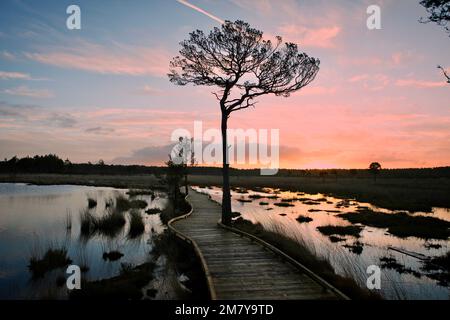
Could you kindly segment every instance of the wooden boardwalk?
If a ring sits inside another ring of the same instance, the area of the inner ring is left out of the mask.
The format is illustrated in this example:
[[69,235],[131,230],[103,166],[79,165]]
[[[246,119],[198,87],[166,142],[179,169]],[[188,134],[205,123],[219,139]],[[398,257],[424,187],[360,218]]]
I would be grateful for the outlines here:
[[297,266],[286,261],[283,256],[272,251],[258,242],[225,229],[217,225],[221,215],[221,206],[207,196],[191,190],[188,199],[194,210],[181,218],[176,218],[169,222],[169,227],[183,239],[192,242],[202,262],[207,279],[212,299],[345,299],[345,296],[319,278],[310,275],[309,270],[303,270]]

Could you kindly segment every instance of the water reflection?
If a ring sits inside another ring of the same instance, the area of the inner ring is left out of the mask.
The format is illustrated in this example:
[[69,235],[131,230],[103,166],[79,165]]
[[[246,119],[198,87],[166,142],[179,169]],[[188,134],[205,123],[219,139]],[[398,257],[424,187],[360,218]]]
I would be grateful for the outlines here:
[[[428,277],[423,270],[423,261],[406,253],[412,252],[418,257],[432,257],[446,254],[449,250],[450,240],[426,240],[413,237],[400,238],[388,233],[385,229],[363,226],[358,238],[350,235],[327,236],[318,231],[317,227],[330,226],[352,226],[352,224],[337,215],[344,213],[355,212],[359,209],[367,208],[375,211],[395,214],[396,212],[375,207],[368,203],[362,203],[349,199],[339,199],[321,194],[310,194],[289,192],[272,189],[266,189],[257,192],[251,190],[235,189],[232,193],[232,205],[233,211],[241,213],[242,217],[255,223],[260,223],[265,229],[285,235],[297,241],[308,248],[318,256],[327,259],[338,274],[353,277],[362,287],[366,285],[367,275],[366,271],[368,266],[373,264],[383,267],[381,293],[387,299],[449,299],[449,288]],[[415,213],[415,215],[426,215],[450,221],[450,211],[442,208],[434,208],[432,213]],[[203,188],[196,188],[196,190],[210,195],[213,200],[221,202],[221,189],[213,187]],[[394,259],[404,269],[392,268],[392,264],[383,264],[382,258]],[[302,222],[296,221],[299,216],[310,218]],[[389,248],[399,248],[401,252]]]
[[[133,200],[145,200],[148,204],[147,208],[137,209],[143,220],[145,231],[130,238],[130,210],[123,212],[125,223],[112,237],[98,232],[84,238],[80,232],[80,213],[86,210],[95,217],[102,217],[111,208],[113,200],[120,196],[126,196],[127,190],[110,188],[66,185],[58,186],[37,186],[22,184],[0,183],[0,299],[32,298],[65,298],[67,291],[64,286],[58,287],[65,272],[62,268],[49,271],[41,278],[32,280],[28,267],[30,256],[35,255],[42,256],[48,248],[66,248],[72,263],[80,266],[86,279],[93,280],[109,278],[118,274],[122,263],[137,265],[145,262],[151,258],[152,237],[163,232],[165,228],[157,215],[146,215],[145,210],[149,208],[164,208],[168,200],[163,193],[156,192],[152,195],[137,195],[132,197]],[[119,252],[124,255],[115,261],[103,258],[103,252]],[[96,200],[96,205],[88,207],[88,198]]]

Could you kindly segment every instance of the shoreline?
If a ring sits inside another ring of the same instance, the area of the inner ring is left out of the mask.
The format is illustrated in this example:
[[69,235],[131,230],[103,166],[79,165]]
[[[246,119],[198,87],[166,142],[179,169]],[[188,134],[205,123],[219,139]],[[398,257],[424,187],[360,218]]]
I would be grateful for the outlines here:
[[[379,178],[376,182],[369,178],[354,178],[324,179],[313,177],[247,176],[230,176],[230,183],[232,187],[244,187],[250,189],[254,188],[269,187],[314,194],[320,193],[346,199],[354,199],[360,202],[367,202],[379,207],[392,210],[402,210],[412,212],[431,212],[433,207],[450,208],[450,179],[445,177],[433,178]],[[81,185],[103,187],[146,189],[157,189],[164,188],[157,176],[151,174],[145,175],[119,175],[73,174],[0,174],[0,183],[27,183],[37,185]],[[222,186],[222,176],[200,175],[191,175],[188,177],[190,185],[207,186]]]

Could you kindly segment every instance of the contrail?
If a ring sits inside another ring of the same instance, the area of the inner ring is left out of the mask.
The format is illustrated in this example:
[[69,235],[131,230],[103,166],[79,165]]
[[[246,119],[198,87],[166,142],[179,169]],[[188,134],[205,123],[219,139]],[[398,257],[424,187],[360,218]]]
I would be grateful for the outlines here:
[[224,20],[221,19],[194,5],[184,0],[176,0],[176,1],[201,13],[222,24],[224,23]]

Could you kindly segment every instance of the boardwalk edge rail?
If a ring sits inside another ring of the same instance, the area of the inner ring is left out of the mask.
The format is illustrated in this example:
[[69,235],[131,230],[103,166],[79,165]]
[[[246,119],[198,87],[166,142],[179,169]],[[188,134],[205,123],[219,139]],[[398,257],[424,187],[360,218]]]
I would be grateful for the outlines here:
[[239,235],[244,236],[252,240],[257,242],[264,247],[270,250],[283,258],[296,267],[296,268],[301,270],[317,282],[325,289],[327,289],[333,292],[337,295],[344,300],[350,300],[350,298],[325,280],[319,276],[302,264],[281,250],[272,245],[258,237],[241,230],[225,225],[219,219],[218,224],[220,227],[235,233]]
[[191,209],[189,212],[185,214],[171,219],[168,223],[168,227],[170,231],[174,233],[177,237],[191,245],[192,245],[197,256],[200,260],[206,279],[209,293],[211,300],[217,300],[217,296],[212,280],[211,274],[205,259],[197,243],[193,239],[179,231],[172,225],[174,222],[188,218],[193,212],[194,208],[192,204],[188,200],[189,195],[186,195],[185,200],[190,203]]

